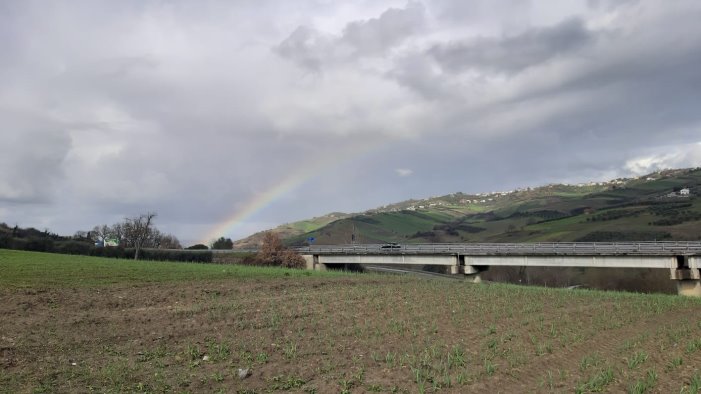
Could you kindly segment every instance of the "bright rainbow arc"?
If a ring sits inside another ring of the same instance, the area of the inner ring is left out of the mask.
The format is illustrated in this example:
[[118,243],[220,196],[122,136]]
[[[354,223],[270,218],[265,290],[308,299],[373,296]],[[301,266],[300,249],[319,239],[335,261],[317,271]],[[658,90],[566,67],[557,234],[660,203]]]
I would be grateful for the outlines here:
[[330,154],[320,159],[311,161],[302,166],[282,182],[260,194],[256,195],[244,205],[244,207],[222,222],[214,227],[198,242],[206,245],[218,238],[223,236],[225,237],[234,230],[241,226],[245,221],[271,204],[275,200],[301,186],[305,183],[313,178],[338,167],[349,160],[367,155],[372,151],[379,149],[383,145],[376,145],[374,146],[361,146],[357,148],[349,150],[341,154]]

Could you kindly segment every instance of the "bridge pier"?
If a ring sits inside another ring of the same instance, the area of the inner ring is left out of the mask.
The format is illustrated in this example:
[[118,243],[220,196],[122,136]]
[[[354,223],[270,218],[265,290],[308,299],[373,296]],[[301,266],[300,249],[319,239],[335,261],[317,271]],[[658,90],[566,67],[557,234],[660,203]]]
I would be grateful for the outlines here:
[[304,258],[305,264],[305,269],[310,270],[314,270],[314,265],[315,255],[302,255],[303,260]]
[[682,296],[697,297],[701,297],[701,280],[677,280],[677,286],[678,294]]
[[319,263],[319,255],[310,255],[304,254],[306,255],[302,255],[302,256],[305,261],[305,269],[310,270],[321,271],[325,271],[328,269],[326,265],[327,264]]
[[482,269],[484,268],[469,265],[465,265],[467,266],[464,266],[464,272],[466,280],[473,283],[481,283],[481,277],[480,273],[486,269]]
[[697,256],[679,256],[677,259],[677,267],[670,269],[670,278],[677,281],[677,286],[678,294],[684,296],[697,297],[701,297],[701,257]]

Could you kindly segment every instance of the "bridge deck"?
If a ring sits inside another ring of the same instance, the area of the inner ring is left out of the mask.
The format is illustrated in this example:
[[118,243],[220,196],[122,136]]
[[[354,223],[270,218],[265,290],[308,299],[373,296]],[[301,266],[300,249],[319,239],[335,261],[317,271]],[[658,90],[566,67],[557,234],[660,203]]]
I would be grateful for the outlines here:
[[361,255],[365,254],[412,255],[455,255],[478,256],[524,256],[535,255],[546,256],[550,255],[587,256],[619,256],[623,255],[640,256],[701,256],[701,242],[598,242],[592,243],[570,242],[556,243],[472,243],[438,244],[408,244],[394,245],[384,244],[338,245],[322,245],[299,248],[298,252],[302,254],[327,255]]

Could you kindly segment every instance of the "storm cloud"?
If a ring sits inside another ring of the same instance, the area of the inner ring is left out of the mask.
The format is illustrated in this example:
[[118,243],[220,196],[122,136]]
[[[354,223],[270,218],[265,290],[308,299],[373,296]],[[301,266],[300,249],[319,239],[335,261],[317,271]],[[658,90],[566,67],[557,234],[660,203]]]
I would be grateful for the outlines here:
[[199,2],[86,1],[52,2],[10,0],[0,6],[0,222],[45,228],[67,234],[148,210],[159,211],[159,226],[188,242],[200,241],[216,224],[258,205],[238,226],[222,236],[241,237],[253,231],[333,211],[360,211],[400,200],[457,192],[478,192],[563,181],[571,182],[637,175],[662,168],[701,165],[701,88],[701,5],[696,1],[564,1],[545,7],[541,2],[487,1],[233,2],[214,0]]
[[430,52],[442,67],[453,72],[471,69],[478,71],[513,74],[533,66],[541,64],[556,57],[570,54],[593,40],[593,34],[586,29],[581,19],[572,19],[561,22],[557,26],[530,29],[521,34],[511,37],[489,38],[478,39],[472,42],[458,42],[436,45]]

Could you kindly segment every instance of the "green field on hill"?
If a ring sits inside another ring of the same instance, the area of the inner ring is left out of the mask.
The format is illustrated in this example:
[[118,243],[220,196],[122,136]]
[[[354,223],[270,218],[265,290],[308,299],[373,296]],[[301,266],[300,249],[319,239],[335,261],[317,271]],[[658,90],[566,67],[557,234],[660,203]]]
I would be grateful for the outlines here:
[[[311,226],[306,220],[274,229],[291,245],[303,245],[313,236],[316,244],[339,244],[350,243],[355,233],[355,243],[508,242],[699,240],[701,235],[701,169],[682,169],[665,171],[638,178],[582,185],[552,185],[503,193],[469,195],[460,193],[420,200],[412,200],[357,214],[336,214],[332,217],[316,218]],[[237,242],[237,245],[253,246],[261,239],[259,234]],[[689,195],[678,194],[681,189],[688,189]]]

